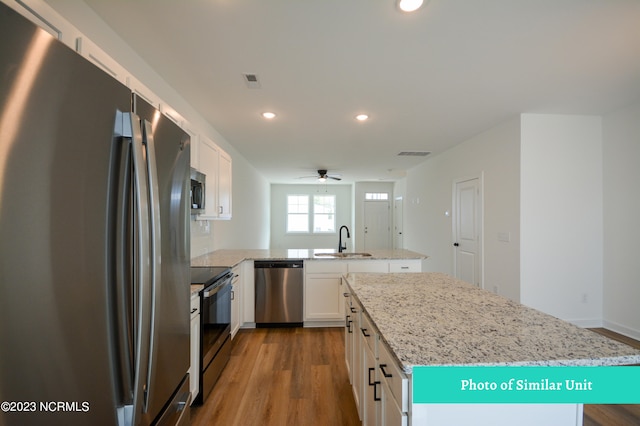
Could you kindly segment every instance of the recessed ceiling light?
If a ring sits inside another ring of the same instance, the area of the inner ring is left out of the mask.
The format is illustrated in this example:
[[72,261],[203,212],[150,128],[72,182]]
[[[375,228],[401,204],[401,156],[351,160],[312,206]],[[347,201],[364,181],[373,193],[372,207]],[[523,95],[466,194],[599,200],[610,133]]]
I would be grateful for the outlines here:
[[270,120],[276,117],[276,114],[272,112],[265,112],[261,114],[265,119],[269,119]]
[[415,11],[421,7],[423,3],[423,0],[399,0],[398,2],[398,6],[402,11],[407,12],[411,12]]
[[359,121],[365,121],[370,117],[366,114],[360,114],[356,116],[355,119]]

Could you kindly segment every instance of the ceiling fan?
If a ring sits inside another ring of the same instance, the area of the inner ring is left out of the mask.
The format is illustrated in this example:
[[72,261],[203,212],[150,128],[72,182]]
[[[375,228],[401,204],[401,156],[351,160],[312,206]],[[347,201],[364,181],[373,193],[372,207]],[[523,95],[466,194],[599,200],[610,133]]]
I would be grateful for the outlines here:
[[304,176],[299,178],[315,178],[320,182],[324,182],[328,179],[331,179],[339,181],[342,180],[339,176],[342,176],[338,174],[327,174],[328,170],[324,169],[320,169],[318,170],[317,171],[317,175],[311,176]]

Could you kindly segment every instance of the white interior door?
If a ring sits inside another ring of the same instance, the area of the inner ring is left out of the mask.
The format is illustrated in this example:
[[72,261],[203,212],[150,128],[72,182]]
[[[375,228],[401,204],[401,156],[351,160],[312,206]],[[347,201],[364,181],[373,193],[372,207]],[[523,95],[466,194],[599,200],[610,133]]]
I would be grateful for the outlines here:
[[453,219],[454,233],[454,255],[455,277],[475,285],[481,287],[481,228],[482,224],[481,213],[481,185],[479,177],[466,180],[462,180],[454,182],[454,204],[453,209],[454,215]]
[[403,198],[399,197],[394,200],[394,249],[404,249],[403,240]]
[[389,201],[364,201],[364,250],[381,249],[390,249],[390,218],[389,212],[390,208]]

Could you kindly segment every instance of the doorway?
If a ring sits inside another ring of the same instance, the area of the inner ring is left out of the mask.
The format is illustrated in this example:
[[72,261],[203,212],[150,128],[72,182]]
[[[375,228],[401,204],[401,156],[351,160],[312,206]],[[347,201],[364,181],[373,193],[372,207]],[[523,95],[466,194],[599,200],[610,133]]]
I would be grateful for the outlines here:
[[390,205],[388,200],[364,201],[364,250],[385,249],[390,249]]
[[394,223],[394,240],[393,249],[404,249],[403,234],[403,197],[396,197],[394,200],[394,213],[393,217]]
[[482,215],[483,197],[483,182],[482,175],[473,177],[463,178],[455,180],[453,186],[453,221],[454,276],[483,289],[483,260],[482,249],[483,219]]

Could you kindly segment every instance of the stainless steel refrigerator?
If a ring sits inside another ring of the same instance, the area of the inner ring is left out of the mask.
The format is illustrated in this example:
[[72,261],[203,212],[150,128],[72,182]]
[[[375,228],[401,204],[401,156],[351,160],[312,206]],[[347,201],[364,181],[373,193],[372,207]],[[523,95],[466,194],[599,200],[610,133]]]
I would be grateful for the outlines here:
[[0,425],[136,425],[188,423],[189,313],[189,136],[143,100],[132,96],[131,91],[6,6],[0,3],[0,403]]

